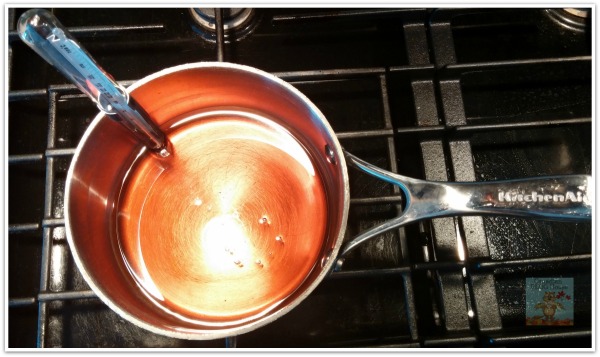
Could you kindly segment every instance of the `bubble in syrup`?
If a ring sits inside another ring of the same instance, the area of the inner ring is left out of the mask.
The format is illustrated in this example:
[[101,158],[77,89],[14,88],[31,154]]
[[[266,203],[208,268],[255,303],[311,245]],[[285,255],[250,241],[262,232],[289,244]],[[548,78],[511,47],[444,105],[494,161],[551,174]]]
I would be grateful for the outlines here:
[[238,259],[235,259],[234,261],[234,265],[235,263],[238,267],[242,267],[244,266],[242,262]]
[[269,219],[266,215],[263,215],[259,220],[259,224],[268,224],[270,225],[271,223]]
[[255,264],[261,268],[264,266],[264,265],[260,259],[257,259],[255,262]]
[[203,201],[199,198],[195,198],[193,202],[193,203],[195,206],[199,206],[202,205]]
[[283,244],[285,243],[282,236],[281,235],[277,235],[275,239],[278,243]]

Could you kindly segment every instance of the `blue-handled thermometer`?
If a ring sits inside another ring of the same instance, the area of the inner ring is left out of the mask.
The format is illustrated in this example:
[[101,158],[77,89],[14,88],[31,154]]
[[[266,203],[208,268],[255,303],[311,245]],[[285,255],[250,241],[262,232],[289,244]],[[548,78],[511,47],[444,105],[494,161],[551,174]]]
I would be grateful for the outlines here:
[[42,9],[31,9],[20,16],[18,23],[18,32],[21,39],[44,59],[58,70],[96,103],[100,110],[129,129],[137,139],[153,151],[164,157],[169,156],[166,136],[153,121],[149,119],[148,115],[129,95],[127,91],[104,71],[51,13]]

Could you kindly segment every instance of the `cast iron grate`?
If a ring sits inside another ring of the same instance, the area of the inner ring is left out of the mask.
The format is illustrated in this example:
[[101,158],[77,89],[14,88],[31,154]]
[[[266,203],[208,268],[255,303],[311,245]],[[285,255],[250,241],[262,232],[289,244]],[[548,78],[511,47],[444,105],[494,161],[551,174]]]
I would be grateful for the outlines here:
[[[349,256],[342,271],[331,274],[307,300],[288,315],[256,331],[238,337],[213,341],[182,341],[147,333],[120,318],[99,301],[83,280],[72,261],[64,234],[63,201],[65,175],[77,143],[96,111],[86,98],[20,43],[13,28],[22,10],[9,8],[9,103],[8,202],[9,347],[486,347],[499,346],[544,347],[554,346],[591,347],[592,332],[591,273],[591,224],[553,223],[504,218],[445,218],[413,224],[368,242]],[[226,43],[218,30],[216,43],[205,42],[194,32],[185,9],[55,9],[55,13],[110,73],[126,86],[145,75],[171,65],[206,60],[232,61],[265,69],[298,87],[323,111],[346,149],[377,165],[408,176],[438,180],[474,181],[550,174],[591,173],[591,49],[589,33],[561,27],[541,9],[277,9],[259,9],[261,19],[255,33],[238,42]],[[524,286],[525,277],[574,277],[576,302],[573,326],[556,328],[525,327]],[[403,203],[398,189],[350,169],[352,199],[348,237],[397,214]]]

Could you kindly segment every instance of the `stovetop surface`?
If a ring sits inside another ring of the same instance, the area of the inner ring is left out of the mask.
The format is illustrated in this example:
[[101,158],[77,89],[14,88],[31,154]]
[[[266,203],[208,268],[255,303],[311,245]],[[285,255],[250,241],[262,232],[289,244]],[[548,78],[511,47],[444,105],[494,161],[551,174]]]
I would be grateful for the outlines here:
[[[559,9],[255,9],[255,19],[247,33],[227,34],[224,43],[201,31],[187,9],[81,9],[59,8],[52,11],[117,81],[127,84],[164,68],[189,62],[216,61],[220,50],[224,60],[256,67],[281,77],[305,93],[327,117],[345,149],[374,164],[406,176],[441,181],[482,181],[557,174],[592,174],[591,19],[579,19]],[[70,255],[64,228],[64,187],[66,175],[75,147],[98,109],[17,38],[14,22],[25,9],[9,9],[8,178],[8,347],[323,347],[592,347],[592,257],[591,224],[498,217],[442,218],[411,224],[369,241],[349,255],[341,272],[332,273],[301,305],[280,319],[253,332],[225,340],[191,341],[168,338],[147,332],[122,319],[101,302],[87,286]],[[350,169],[351,206],[346,238],[399,214],[403,206],[399,189]],[[573,278],[573,326],[526,326],[526,278]]]

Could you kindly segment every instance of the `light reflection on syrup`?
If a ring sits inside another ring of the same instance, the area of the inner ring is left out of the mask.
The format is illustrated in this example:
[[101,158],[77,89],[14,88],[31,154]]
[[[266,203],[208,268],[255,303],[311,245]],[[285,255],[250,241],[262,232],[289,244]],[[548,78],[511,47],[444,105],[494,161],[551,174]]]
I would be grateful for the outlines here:
[[204,260],[206,264],[211,271],[224,273],[230,271],[234,267],[243,267],[245,262],[251,261],[252,257],[254,253],[245,228],[242,221],[233,215],[223,215],[212,218],[204,227],[200,235],[201,246],[200,250],[202,254],[199,258]]
[[209,323],[226,324],[256,316],[275,306],[301,283],[312,268],[320,252],[326,225],[326,199],[321,179],[304,149],[284,128],[254,114],[243,115],[236,111],[218,111],[194,115],[176,122],[167,134],[174,149],[166,168],[157,169],[157,160],[149,156],[140,157],[130,172],[121,194],[117,218],[119,246],[132,274],[147,293],[153,296],[161,308],[174,316],[199,319]]

